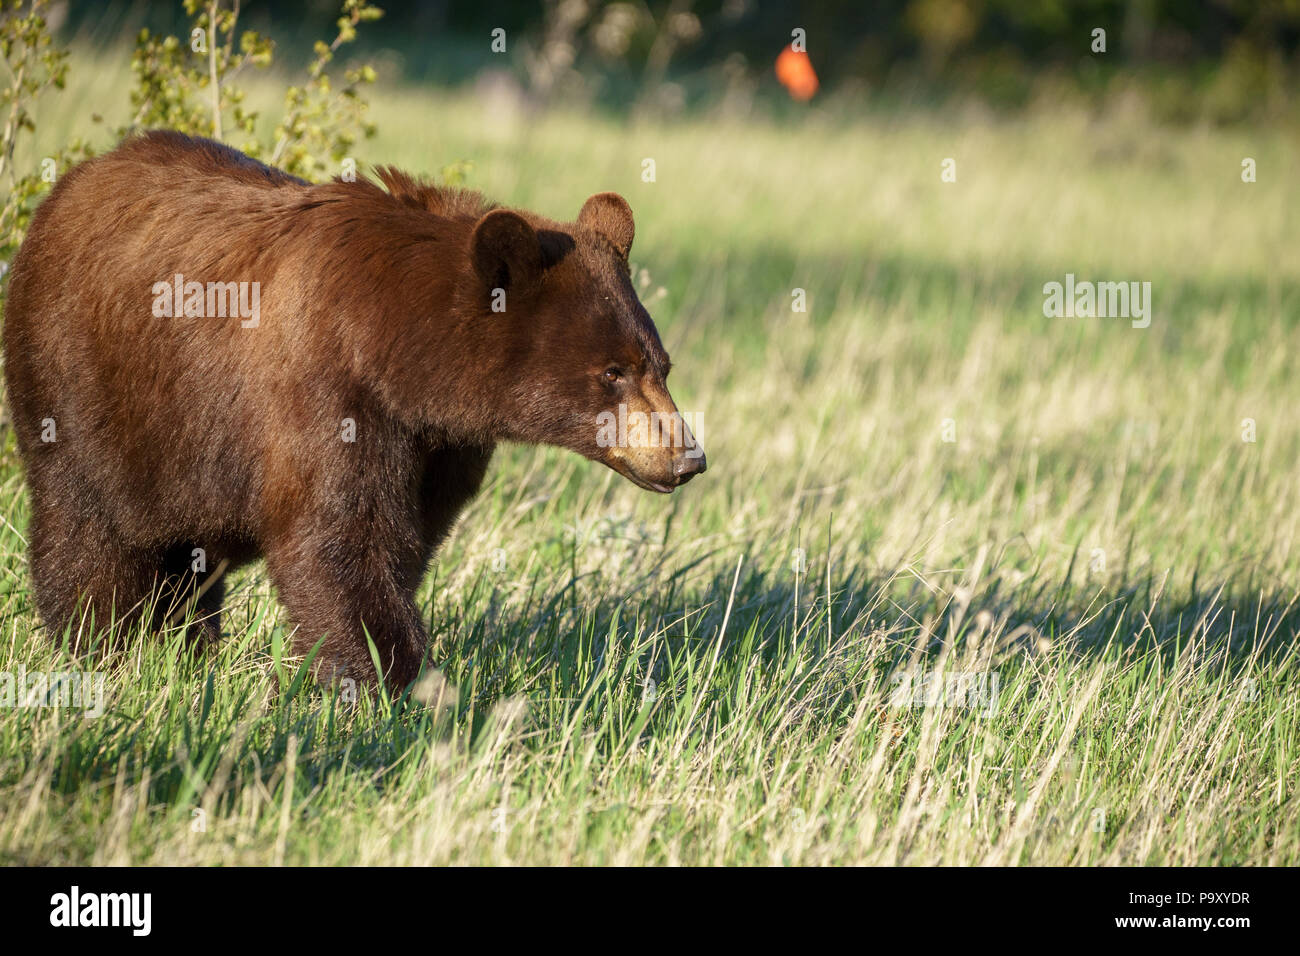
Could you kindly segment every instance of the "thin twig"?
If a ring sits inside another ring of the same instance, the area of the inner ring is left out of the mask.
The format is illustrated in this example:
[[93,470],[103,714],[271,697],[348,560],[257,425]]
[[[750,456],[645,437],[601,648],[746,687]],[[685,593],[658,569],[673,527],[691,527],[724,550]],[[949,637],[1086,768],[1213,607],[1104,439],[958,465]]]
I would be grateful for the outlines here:
[[221,141],[223,137],[221,110],[220,75],[217,66],[217,37],[216,28],[217,16],[220,5],[220,0],[212,0],[208,7],[209,28],[208,26],[209,67],[213,120],[213,133],[216,140]]

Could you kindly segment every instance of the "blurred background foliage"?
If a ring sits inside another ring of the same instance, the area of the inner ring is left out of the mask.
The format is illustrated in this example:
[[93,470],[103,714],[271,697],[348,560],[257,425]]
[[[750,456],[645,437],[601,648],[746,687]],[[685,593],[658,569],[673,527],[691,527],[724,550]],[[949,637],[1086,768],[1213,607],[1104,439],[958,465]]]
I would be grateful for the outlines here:
[[[383,19],[362,30],[349,56],[375,63],[382,78],[452,85],[489,84],[537,103],[558,98],[616,109],[649,109],[661,112],[720,107],[738,112],[791,108],[771,66],[797,26],[807,32],[807,51],[821,81],[820,103],[871,101],[903,108],[972,101],[1003,111],[1074,98],[1102,110],[1116,98],[1142,97],[1153,118],[1174,122],[1238,123],[1289,116],[1297,77],[1296,53],[1300,38],[1300,0],[961,0],[824,0],[814,3],[765,3],[758,0],[614,0],[495,0],[489,3],[454,3],[449,0],[386,0]],[[172,0],[59,0],[51,18],[64,42],[76,36],[107,44],[147,27],[157,33],[178,33],[188,22],[181,4]],[[271,35],[295,64],[310,56],[312,41],[329,33],[338,14],[339,0],[245,0],[240,24]],[[1095,29],[1106,30],[1105,53],[1093,52]],[[493,52],[491,32],[504,29],[505,51]]]

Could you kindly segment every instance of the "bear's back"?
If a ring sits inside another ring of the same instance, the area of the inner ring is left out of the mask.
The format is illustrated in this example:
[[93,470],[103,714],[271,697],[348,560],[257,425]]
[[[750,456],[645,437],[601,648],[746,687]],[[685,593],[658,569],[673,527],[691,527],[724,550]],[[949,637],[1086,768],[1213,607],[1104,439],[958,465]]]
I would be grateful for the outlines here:
[[309,186],[306,181],[263,163],[229,146],[209,139],[188,136],[171,130],[150,130],[125,141],[116,149],[102,158],[108,161],[119,163],[139,163],[152,168],[179,167],[190,170],[195,174],[220,177],[251,185],[274,187],[294,185]]

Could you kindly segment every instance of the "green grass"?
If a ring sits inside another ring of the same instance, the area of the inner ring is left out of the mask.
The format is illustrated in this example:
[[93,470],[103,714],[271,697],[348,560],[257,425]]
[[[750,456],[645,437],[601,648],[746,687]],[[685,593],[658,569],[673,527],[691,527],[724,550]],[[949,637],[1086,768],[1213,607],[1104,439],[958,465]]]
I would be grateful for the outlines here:
[[[62,657],[38,628],[24,562],[25,493],[11,438],[0,462],[0,671],[104,668],[108,711],[95,720],[58,708],[0,708],[0,861],[37,863],[1300,864],[1296,635],[1300,625],[1300,394],[1292,364],[1300,349],[1300,202],[1292,180],[1296,130],[1157,129],[1135,108],[1104,116],[895,115],[828,109],[786,126],[717,116],[633,125],[575,113],[519,116],[425,89],[380,89],[373,97],[380,132],[359,157],[425,171],[470,158],[472,184],[497,199],[568,219],[591,192],[621,190],[638,215],[634,258],[673,360],[677,404],[701,415],[711,470],[669,499],[644,494],[602,469],[552,449],[506,449],[421,592],[443,680],[433,705],[401,709],[329,700],[282,654],[289,626],[260,566],[235,579],[221,652],[188,659],[171,640],[137,639],[109,666]],[[1041,286],[1070,272],[1082,279],[1151,281],[1155,320],[1143,331],[1120,319],[1044,319]],[[125,113],[124,76],[80,62],[70,94],[38,119],[42,149],[87,126],[88,112]],[[895,694],[905,673],[997,675],[993,704],[907,707]],[[1259,183],[1240,182],[1244,156],[1258,160]],[[939,181],[943,158],[957,159],[958,182]],[[809,312],[791,312],[792,289],[807,290]],[[657,182],[640,182],[642,158],[656,159]]]

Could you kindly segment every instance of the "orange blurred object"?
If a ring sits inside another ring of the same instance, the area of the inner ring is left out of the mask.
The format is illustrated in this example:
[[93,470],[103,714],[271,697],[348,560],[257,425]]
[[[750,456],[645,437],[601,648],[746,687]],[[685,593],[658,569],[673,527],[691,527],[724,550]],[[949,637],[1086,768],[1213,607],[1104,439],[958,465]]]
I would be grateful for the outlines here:
[[819,89],[819,81],[806,52],[794,50],[792,43],[782,51],[776,60],[775,69],[778,80],[787,88],[792,98],[801,101],[808,101]]

